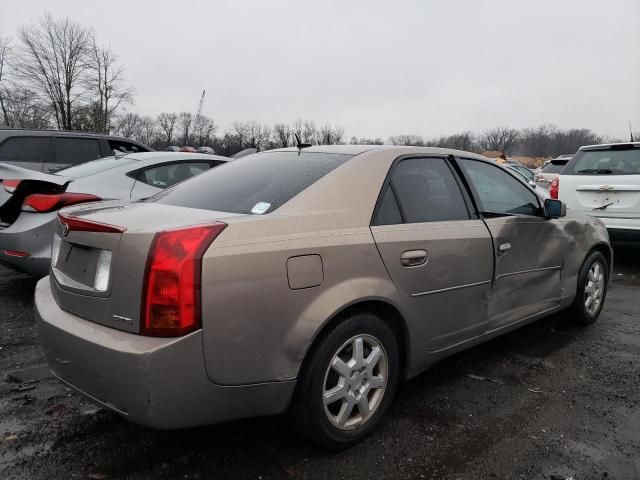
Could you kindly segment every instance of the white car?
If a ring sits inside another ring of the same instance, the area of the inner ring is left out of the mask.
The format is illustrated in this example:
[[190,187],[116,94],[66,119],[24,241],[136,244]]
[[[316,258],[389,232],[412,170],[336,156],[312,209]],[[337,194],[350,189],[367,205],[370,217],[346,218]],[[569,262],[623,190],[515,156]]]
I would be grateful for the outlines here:
[[0,264],[37,276],[47,275],[49,271],[53,233],[58,223],[57,218],[58,210],[66,206],[103,200],[137,200],[150,197],[177,183],[229,161],[229,158],[205,154],[175,152],[147,152],[105,158],[84,163],[49,174],[0,163]]
[[640,241],[640,142],[606,144],[581,147],[578,151],[551,183],[550,192],[551,198],[562,200],[566,204],[567,210],[585,213],[599,218],[605,225],[613,240],[626,241]]

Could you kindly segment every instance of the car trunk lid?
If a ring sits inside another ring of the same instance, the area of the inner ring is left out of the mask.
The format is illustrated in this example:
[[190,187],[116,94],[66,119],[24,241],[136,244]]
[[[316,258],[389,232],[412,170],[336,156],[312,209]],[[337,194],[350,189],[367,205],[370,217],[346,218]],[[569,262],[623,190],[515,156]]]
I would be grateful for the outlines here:
[[559,199],[565,202],[568,209],[587,213],[594,216],[609,217],[640,217],[640,175],[560,175],[559,180]]
[[0,163],[0,230],[9,226],[16,220],[20,213],[24,199],[29,195],[40,193],[61,193],[65,191],[66,187],[71,180],[67,177],[59,175],[47,174],[7,164]]
[[60,220],[54,239],[52,258],[52,285],[55,298],[62,309],[93,322],[138,334],[141,327],[141,306],[147,258],[155,235],[159,232],[193,225],[210,223],[241,215],[141,202],[137,203],[112,202],[107,205],[89,204],[62,210],[59,216]]

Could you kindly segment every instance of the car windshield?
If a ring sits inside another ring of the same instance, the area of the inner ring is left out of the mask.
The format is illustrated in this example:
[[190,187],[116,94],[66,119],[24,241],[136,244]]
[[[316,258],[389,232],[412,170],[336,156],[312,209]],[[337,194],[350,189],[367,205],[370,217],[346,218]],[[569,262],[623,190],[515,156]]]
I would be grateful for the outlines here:
[[125,157],[108,157],[84,163],[64,169],[56,171],[55,174],[76,179],[102,172],[113,168],[131,163],[135,161],[131,158]]
[[640,148],[628,147],[617,149],[589,150],[579,151],[563,172],[563,174],[574,175],[627,175],[640,174]]
[[263,214],[272,212],[330,172],[350,159],[352,155],[303,152],[302,153],[277,151],[254,154],[218,167],[152,197],[148,201],[172,205],[233,213],[256,214]]

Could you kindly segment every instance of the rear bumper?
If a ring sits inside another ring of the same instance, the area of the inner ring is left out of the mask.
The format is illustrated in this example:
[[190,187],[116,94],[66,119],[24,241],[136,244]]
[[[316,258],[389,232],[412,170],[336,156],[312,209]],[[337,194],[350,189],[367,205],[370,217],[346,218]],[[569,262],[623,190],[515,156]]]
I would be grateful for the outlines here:
[[613,217],[597,216],[597,218],[603,222],[608,231],[627,231],[631,233],[635,232],[640,236],[640,216],[637,218],[619,218]]
[[248,417],[281,414],[287,409],[296,381],[267,383],[229,387],[213,384],[208,378],[205,370],[201,330],[180,338],[153,338],[132,334],[95,324],[61,310],[52,296],[49,278],[44,278],[37,285],[35,295],[38,330],[48,363],[53,374],[87,397],[139,424],[162,429],[190,427]]
[[[16,221],[10,226],[0,231],[0,263],[13,269],[25,272],[38,277],[48,275],[51,259],[51,245],[54,231],[57,212],[47,213],[36,213],[22,212]],[[30,256],[23,257],[8,255],[4,250],[11,250],[28,253]]]

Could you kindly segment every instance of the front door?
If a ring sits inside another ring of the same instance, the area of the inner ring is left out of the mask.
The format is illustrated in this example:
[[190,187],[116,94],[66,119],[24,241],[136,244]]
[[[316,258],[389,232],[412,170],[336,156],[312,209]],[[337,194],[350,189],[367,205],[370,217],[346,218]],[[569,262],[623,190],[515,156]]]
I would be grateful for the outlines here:
[[545,219],[538,196],[522,182],[499,166],[476,160],[460,159],[459,163],[473,190],[482,216],[492,235],[495,255],[495,270],[488,311],[489,331],[501,328],[515,322],[557,307],[561,298],[561,279],[564,255],[568,244],[567,236],[559,225],[559,220]]
[[371,229],[380,254],[391,277],[400,293],[405,296],[405,305],[413,327],[415,343],[422,354],[447,348],[484,333],[487,325],[487,301],[492,279],[493,261],[493,249],[490,234],[484,222],[475,216],[448,161],[443,158],[421,158],[401,158],[392,168],[388,181],[384,187]]

